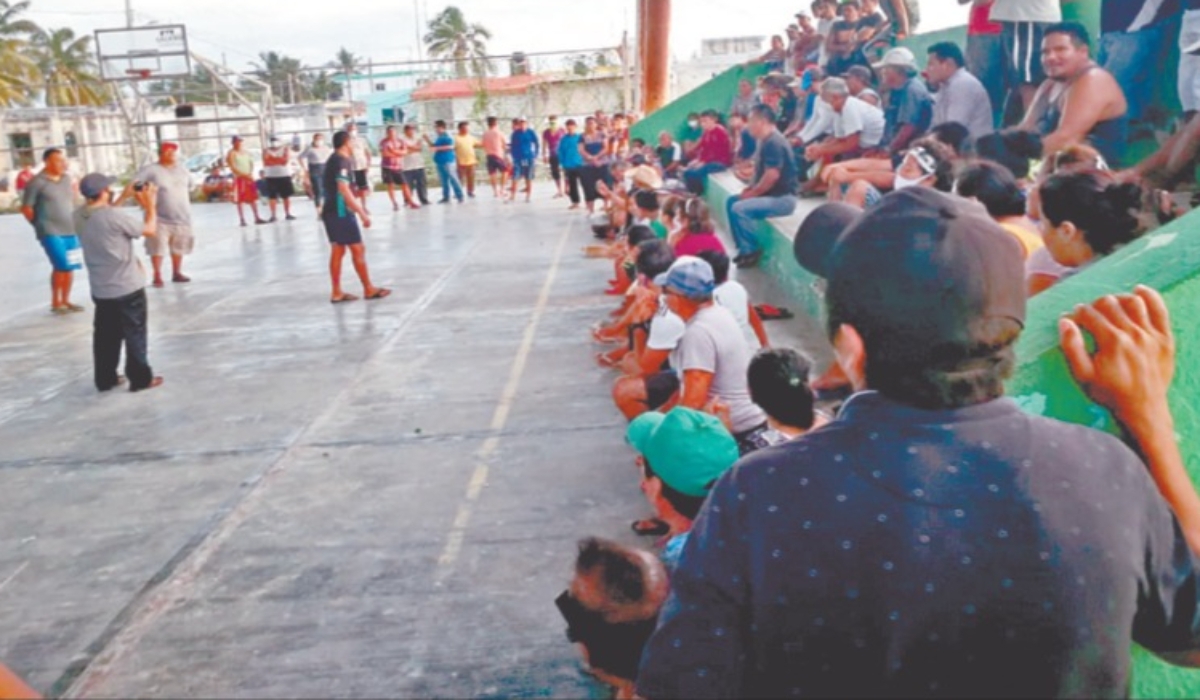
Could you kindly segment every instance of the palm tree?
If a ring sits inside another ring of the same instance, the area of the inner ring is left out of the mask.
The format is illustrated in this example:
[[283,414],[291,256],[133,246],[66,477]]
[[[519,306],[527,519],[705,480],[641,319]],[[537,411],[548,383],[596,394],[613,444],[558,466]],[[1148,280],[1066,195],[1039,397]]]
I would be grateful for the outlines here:
[[302,66],[298,59],[282,55],[274,51],[268,51],[259,53],[261,63],[251,63],[258,78],[269,85],[276,96],[280,99],[293,103],[297,102],[297,96],[303,99],[304,84]]
[[306,74],[306,88],[314,99],[322,102],[336,100],[340,100],[343,95],[342,86],[333,80],[327,71],[322,70],[318,74],[314,75],[310,73]]
[[71,28],[61,28],[53,30],[40,30],[33,36],[32,45],[36,62],[44,85],[46,103],[51,106],[99,105],[105,103],[104,87],[97,74],[90,36],[77,37]]
[[436,58],[454,60],[455,74],[460,78],[469,77],[468,66],[471,73],[481,77],[491,71],[492,66],[486,58],[487,52],[486,41],[492,38],[491,32],[481,25],[467,23],[461,10],[454,6],[448,6],[432,20],[428,24],[429,31],[423,38],[430,56]]
[[28,105],[38,86],[38,66],[29,53],[29,38],[40,30],[34,22],[18,17],[30,8],[28,0],[11,4],[8,0],[0,0],[0,106]]
[[352,80],[361,65],[361,59],[344,47],[340,47],[331,66],[336,69],[344,75],[346,82],[346,90],[347,100],[353,102],[352,85]]

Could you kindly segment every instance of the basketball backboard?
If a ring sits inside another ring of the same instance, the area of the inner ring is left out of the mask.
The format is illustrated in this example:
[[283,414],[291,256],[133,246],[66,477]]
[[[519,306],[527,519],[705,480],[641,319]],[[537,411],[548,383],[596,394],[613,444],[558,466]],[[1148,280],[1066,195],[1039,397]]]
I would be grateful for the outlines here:
[[96,51],[102,79],[108,81],[160,80],[170,78],[186,77],[192,73],[185,25],[176,24],[114,29],[100,29],[95,31]]

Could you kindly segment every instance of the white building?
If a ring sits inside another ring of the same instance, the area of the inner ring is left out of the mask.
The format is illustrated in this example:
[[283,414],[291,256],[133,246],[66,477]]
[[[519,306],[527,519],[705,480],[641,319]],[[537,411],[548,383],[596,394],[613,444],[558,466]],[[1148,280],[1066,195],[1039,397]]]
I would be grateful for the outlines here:
[[760,56],[767,51],[767,36],[749,36],[706,39],[702,41],[699,53],[684,61],[676,60],[673,67],[671,100],[682,96],[707,82],[717,75],[739,64]]
[[80,173],[101,170],[108,172],[122,172],[129,168],[128,132],[125,119],[117,107],[63,107],[59,108],[17,108],[0,110],[0,133],[3,137],[4,158],[0,158],[0,172],[18,171],[23,163],[39,164],[44,150],[53,147],[62,148],[72,163],[72,169]]

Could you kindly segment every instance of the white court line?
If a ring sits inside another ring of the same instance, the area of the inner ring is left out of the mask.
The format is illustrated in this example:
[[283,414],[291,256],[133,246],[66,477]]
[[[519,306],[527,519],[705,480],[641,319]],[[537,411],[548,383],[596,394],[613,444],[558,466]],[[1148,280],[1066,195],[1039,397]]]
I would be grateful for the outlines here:
[[0,582],[0,592],[11,583],[29,564],[29,560],[26,560],[9,576],[2,582]]
[[510,370],[509,377],[494,412],[490,427],[492,435],[487,438],[475,455],[477,464],[468,483],[464,501],[460,505],[443,550],[438,560],[439,574],[437,578],[439,582],[458,558],[471,517],[473,504],[477,501],[486,483],[490,469],[488,461],[500,443],[500,434],[505,427],[529,358],[540,322],[547,308],[553,284],[557,276],[563,253],[573,228],[574,218],[565,228],[556,248],[551,264]]

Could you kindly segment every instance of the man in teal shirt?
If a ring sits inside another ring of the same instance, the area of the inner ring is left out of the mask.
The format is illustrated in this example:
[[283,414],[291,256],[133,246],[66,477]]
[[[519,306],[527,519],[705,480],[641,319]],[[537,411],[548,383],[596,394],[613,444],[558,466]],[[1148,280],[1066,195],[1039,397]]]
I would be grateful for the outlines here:
[[429,142],[434,153],[433,158],[442,187],[443,195],[438,204],[447,204],[450,200],[451,187],[453,188],[454,196],[460,204],[464,202],[463,188],[456,174],[455,140],[448,132],[447,125],[444,120],[437,120],[435,126],[437,135],[436,139]]
[[581,136],[577,130],[576,120],[570,119],[565,123],[566,133],[559,139],[556,150],[557,157],[565,176],[568,196],[571,202],[569,209],[578,209],[581,203],[580,186],[580,179],[584,161],[580,150]]

